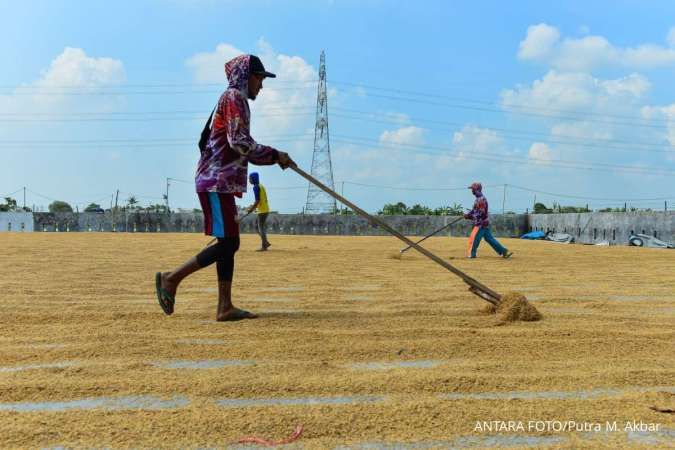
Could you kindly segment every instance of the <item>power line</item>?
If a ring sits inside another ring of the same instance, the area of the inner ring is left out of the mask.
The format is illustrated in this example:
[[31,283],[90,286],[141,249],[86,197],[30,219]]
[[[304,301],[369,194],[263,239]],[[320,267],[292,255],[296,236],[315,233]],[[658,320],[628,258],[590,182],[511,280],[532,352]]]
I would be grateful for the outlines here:
[[635,202],[647,202],[669,200],[675,198],[674,196],[667,197],[645,198],[630,199],[614,198],[608,198],[588,197],[573,195],[554,193],[528,188],[511,184],[508,184],[508,186],[514,188],[525,191],[547,195],[555,197],[575,199],[585,200],[606,201],[619,201],[626,202],[624,201]]
[[[476,124],[483,130],[500,132],[516,140],[530,140],[520,137],[509,136],[512,134],[529,136],[544,137],[548,143],[568,145],[575,145],[593,148],[602,148],[634,151],[633,147],[612,145],[608,147],[606,144],[624,144],[651,147],[672,147],[664,144],[614,139],[587,137],[582,140],[576,137],[565,135],[558,135],[551,137],[549,134],[495,127],[486,127]],[[203,117],[203,111],[179,110],[177,111],[118,112],[103,113],[95,112],[65,113],[36,113],[32,114],[10,113],[0,113],[0,116],[9,116],[16,117],[23,116],[32,117],[37,116],[58,117],[49,121],[146,121],[169,120],[189,120],[196,119],[196,117],[174,117],[125,119],[107,118],[71,118],[75,116],[85,116],[132,115],[136,116],[157,115],[163,116],[181,114],[198,114],[200,118]],[[337,117],[358,120],[364,120],[375,123],[394,124],[401,124],[401,121],[392,120],[389,115],[346,108],[335,107],[334,110],[354,113],[368,116],[369,118],[356,117],[342,114],[336,114]],[[419,123],[431,123],[456,127],[466,126],[466,123],[446,121],[412,117],[407,119],[406,124],[411,125]],[[266,110],[281,110],[285,111],[312,110],[311,106],[290,107],[285,105],[277,107],[266,106]],[[454,129],[426,127],[424,129],[435,131],[460,131]],[[653,151],[665,153],[675,153],[671,150],[654,150],[642,149],[642,151]],[[16,121],[48,121],[44,119],[16,119]],[[590,140],[605,144],[602,146],[592,145],[585,142]],[[260,117],[269,117],[274,115],[261,113]],[[462,129],[462,133],[474,131]],[[72,117],[69,119],[57,119],[61,117]],[[11,121],[15,119],[0,119],[0,120]],[[376,120],[372,118],[381,118],[386,120]],[[290,114],[282,114],[279,116],[287,116]]]
[[[184,90],[162,91],[130,91],[102,92],[92,91],[88,92],[84,91],[77,92],[73,91],[69,92],[55,92],[35,90],[26,92],[22,90],[3,94],[1,95],[16,96],[114,96],[137,95],[166,95],[189,94],[222,94],[225,88],[218,90]],[[307,87],[269,88],[264,88],[265,91],[275,92],[280,91],[298,91],[313,88],[313,86],[305,86]]]
[[[200,87],[220,87],[227,88],[228,82],[224,80],[222,83],[180,83],[146,84],[128,84],[112,86],[111,85],[93,86],[89,87],[78,85],[52,85],[48,86],[24,85],[0,85],[0,89],[109,89],[132,88],[155,88],[178,87],[191,87],[195,86]],[[273,84],[300,84],[315,83],[319,80],[280,80],[274,79]]]
[[130,192],[126,192],[120,191],[120,194],[128,195],[128,196],[140,199],[162,200],[164,200],[164,197],[153,196],[147,195],[138,195]]
[[[565,140],[553,139],[546,134],[520,130],[514,130],[506,128],[486,127],[480,127],[480,130],[468,129],[462,129],[461,133],[478,133],[483,130],[499,132],[504,134],[510,139],[530,142],[528,141],[536,139],[521,136],[535,136],[537,141],[550,144],[571,145],[583,148],[588,148],[627,151],[640,151],[662,153],[675,153],[675,151],[671,150],[652,148],[643,148],[637,149],[633,147],[615,144],[627,144],[643,147],[667,147],[662,144],[612,139],[593,138],[575,139],[569,136],[560,135],[556,137]],[[198,117],[165,117],[163,118],[115,119],[106,118],[86,119],[82,118],[70,119],[0,119],[0,121],[54,121],[121,121],[125,122],[134,121],[194,120]],[[376,120],[371,117],[381,117],[386,119],[390,116],[343,108],[333,108],[342,111],[347,111],[365,115],[371,118],[358,117],[337,113],[333,116],[354,120],[366,121],[374,123],[395,124],[400,124],[400,121],[392,120]],[[407,125],[416,125],[418,121],[459,127],[467,124],[419,118],[410,118]],[[266,117],[310,115],[310,113],[280,114],[262,114],[258,117]],[[48,141],[0,141],[0,146],[4,143],[18,144],[27,142],[46,143]],[[444,129],[433,127],[421,127],[431,131],[461,131],[453,129]],[[601,142],[604,145],[595,145],[585,142],[589,140]],[[173,112],[160,112],[167,115]],[[307,109],[310,107],[300,107],[299,109]],[[147,114],[145,113],[129,113],[133,114]],[[124,140],[117,140],[114,142],[121,142]],[[86,113],[90,115],[99,113]],[[198,119],[204,119],[200,115]]]
[[[98,113],[89,112],[60,114],[47,113],[39,114],[0,113],[0,116],[12,116],[16,117],[22,115],[32,117],[39,115],[58,118],[52,119],[0,119],[0,121],[13,122],[89,122],[93,121],[110,122],[133,122],[138,121],[145,122],[175,120],[203,120],[203,111],[156,111],[154,112],[132,112]],[[529,138],[518,136],[512,136],[512,134],[529,136],[536,136],[540,142],[539,136],[546,137],[545,143],[568,145],[575,145],[579,147],[634,151],[634,148],[620,145],[605,145],[609,144],[625,144],[650,147],[667,147],[663,144],[587,137],[582,141],[571,136],[559,135],[552,138],[547,134],[513,129],[492,127],[481,127],[481,129],[500,132],[505,134],[511,139],[525,141],[529,141]],[[356,117],[342,114],[335,114],[335,116],[349,119],[379,123],[391,123],[400,124],[400,121],[391,120],[390,116],[351,109],[335,107],[335,110],[355,113],[370,116],[371,118]],[[110,118],[102,117],[90,118],[72,117],[78,115],[95,115],[99,116],[114,115],[134,115],[139,116],[152,115],[189,114],[199,114],[199,117],[153,117],[131,118]],[[419,118],[411,118],[408,122],[410,125],[422,122],[461,127],[467,125],[461,123]],[[278,114],[260,114],[259,117],[296,116],[312,114],[308,113]],[[266,109],[295,110],[306,110],[312,107],[283,107],[270,107]],[[657,149],[640,149],[640,151],[667,153],[675,153],[671,150]],[[431,130],[458,131],[460,130],[425,127],[424,129]],[[604,145],[593,145],[585,142],[589,140],[604,143]],[[381,117],[390,120],[375,120],[371,117]],[[462,129],[464,133],[474,131]],[[59,118],[64,116],[71,117],[67,119]]]
[[[409,191],[467,191],[467,186],[461,187],[408,187],[392,186],[369,184],[364,183],[347,181],[343,181],[343,183],[347,184],[384,189],[398,190]],[[484,187],[501,187],[501,185],[487,185]]]
[[190,181],[179,179],[169,177],[168,180],[170,181],[174,181],[182,183],[190,184],[194,184],[195,183],[194,181]]
[[455,104],[448,102],[442,102],[379,94],[366,93],[362,93],[363,96],[391,100],[398,100],[408,102],[466,110],[470,110],[503,114],[508,113],[542,118],[568,120],[573,121],[601,123],[607,125],[617,125],[633,127],[639,127],[667,129],[668,125],[647,124],[647,123],[642,124],[633,122],[620,122],[600,120],[588,118],[550,114],[543,114],[531,112],[515,111],[505,111],[500,109],[484,107]]
[[[4,144],[8,145],[27,144],[49,145],[54,144],[85,145],[105,143],[119,144],[134,143],[172,143],[195,142],[195,138],[166,138],[159,137],[155,138],[147,138],[143,139],[133,138],[111,139],[91,139],[69,140],[0,140],[0,145]],[[300,134],[288,134],[290,133],[263,135],[258,137],[262,139],[279,138],[288,138],[310,136],[314,134],[307,132]]]
[[[53,113],[41,113],[37,112],[33,113],[9,112],[0,112],[0,116],[25,116],[29,117],[38,116],[54,116],[58,117],[69,116],[97,116],[120,115],[145,115],[196,114],[206,115],[205,114],[204,110],[174,110],[170,111],[127,111],[93,112],[89,111],[81,112]],[[265,109],[270,110],[281,110],[286,111],[290,110],[311,109],[313,108],[310,106],[290,106],[284,103],[265,103]]]
[[[188,146],[196,145],[196,141],[193,139],[191,140],[185,140],[184,143],[143,143],[139,144],[129,143],[123,143],[115,144],[111,143],[91,144],[87,144],[89,149],[103,148],[108,149],[115,149],[122,150],[134,148],[158,148],[177,147],[184,148]],[[257,140],[265,139],[272,139],[276,142],[303,142],[311,139],[310,135],[301,135],[297,136],[270,138],[262,138]],[[50,145],[46,144],[40,145],[33,144],[29,145],[20,145],[21,148],[57,149],[72,148],[73,144],[69,145],[63,144],[56,144]],[[19,145],[0,144],[0,148],[7,147],[16,147]]]
[[[336,139],[337,142],[360,145],[371,148],[378,149],[386,149],[403,150],[414,149],[419,153],[423,153],[438,156],[444,156],[453,157],[462,156],[477,159],[500,162],[523,164],[538,164],[545,167],[553,167],[588,170],[596,170],[613,172],[618,170],[626,172],[659,175],[675,175],[675,170],[664,169],[649,167],[639,167],[584,161],[561,160],[553,159],[549,160],[540,158],[516,159],[508,155],[503,155],[486,152],[471,151],[470,155],[463,155],[456,151],[453,152],[451,148],[427,145],[423,146],[408,144],[388,144],[388,146],[376,145],[366,145],[358,141],[380,142],[371,139],[346,137],[347,139]],[[424,151],[430,148],[451,152],[445,153]],[[357,139],[356,141],[348,139]],[[392,145],[400,147],[391,147]]]
[[[499,103],[488,100],[481,100],[458,97],[446,96],[435,93],[386,88],[370,85],[333,80],[331,83],[341,85],[371,89],[380,91],[391,92],[427,98],[439,98],[452,101],[485,105],[490,106],[500,106]],[[517,108],[527,110],[550,112],[556,112],[564,114],[582,114],[578,111],[561,109],[557,108],[543,107],[537,107],[529,105],[516,104],[512,104],[507,107]],[[606,117],[611,117],[632,120],[648,120],[638,117],[632,116],[584,111],[583,115]],[[668,119],[656,119],[656,120],[668,122]]]
[[[178,120],[182,121],[189,120],[204,120],[203,114],[198,116],[155,117],[147,118],[65,118],[43,119],[36,118],[16,119],[8,119],[0,118],[0,122],[76,122],[145,122],[168,121],[174,121]],[[314,113],[308,112],[306,113],[269,114],[262,113],[255,117],[273,117],[306,116],[311,115]]]
[[30,189],[26,188],[26,191],[30,192],[35,195],[39,197],[43,198],[47,200],[53,201],[57,201],[56,199],[52,198],[34,191]]
[[[143,84],[132,84],[117,86],[97,86],[93,87],[73,86],[41,86],[7,85],[0,86],[0,89],[37,90],[39,95],[43,91],[48,91],[54,89],[70,89],[72,92],[54,92],[53,95],[62,95],[66,94],[79,95],[93,95],[97,94],[110,95],[137,94],[194,93],[210,93],[222,91],[195,91],[195,90],[164,92],[150,91],[120,92],[91,92],[91,90],[98,89],[156,88],[189,87],[218,87],[227,88],[226,83],[185,83]],[[451,102],[459,102],[489,106],[501,106],[492,100],[474,99],[462,97],[441,95],[436,93],[388,88],[366,84],[335,80],[330,83],[334,84],[377,91],[388,92],[424,98],[435,98],[447,100]],[[547,107],[541,107],[519,104],[510,104],[506,107],[532,111],[553,112],[569,115],[569,114],[580,115],[578,111]],[[622,119],[648,121],[649,119],[626,115],[583,111],[584,116],[610,117]],[[319,80],[275,80],[273,84],[314,84]],[[269,91],[308,89],[314,86],[308,86],[303,88],[264,88]],[[360,95],[378,96],[378,94],[371,94],[359,90]],[[670,122],[666,119],[652,119],[657,121]],[[570,118],[568,115],[561,118]],[[35,95],[29,91],[27,94]],[[398,99],[409,100],[404,98]]]
[[[419,122],[437,123],[439,124],[459,127],[457,129],[453,128],[419,127],[423,129],[433,131],[452,131],[466,133],[478,133],[483,130],[499,132],[505,134],[509,139],[525,141],[535,140],[546,143],[568,145],[575,145],[579,147],[633,151],[637,151],[634,147],[615,145],[594,145],[586,143],[587,140],[602,142],[607,144],[622,143],[648,147],[667,147],[672,148],[672,146],[662,144],[621,140],[613,139],[591,138],[579,138],[563,135],[555,136],[566,140],[553,140],[549,134],[504,128],[492,127],[484,127],[477,124],[478,130],[459,128],[460,127],[466,127],[466,123],[440,121],[436,120],[416,118],[410,118],[404,125],[415,125]],[[378,120],[336,113],[332,116],[349,119],[377,123],[402,125],[400,121],[392,120]],[[391,117],[386,115],[375,114],[342,108],[333,108],[342,111],[349,111],[372,117],[381,117],[385,119]],[[666,150],[650,149],[639,149],[639,151],[666,153],[675,153],[675,150]],[[529,135],[537,137],[535,138],[524,138],[517,135]],[[517,136],[510,136],[515,133]]]
[[[637,202],[652,202],[675,199],[675,196],[666,197],[642,198],[606,198],[592,197],[564,194],[559,194],[510,184],[508,186],[524,191],[548,195],[555,197],[588,200],[606,201]],[[389,185],[371,184],[346,180],[337,180],[336,185],[341,183],[365,187],[369,187],[381,189],[385,189],[407,191],[467,191],[468,187],[445,187],[441,186],[435,187],[406,187]],[[268,189],[280,190],[306,189],[306,186],[268,186]],[[483,188],[502,188],[504,184],[494,184],[492,185],[484,185]],[[171,177],[171,181],[178,181],[194,185],[194,181],[179,180]]]
[[[519,111],[506,111],[502,109],[488,108],[488,106],[499,106],[497,103],[490,101],[444,96],[433,93],[428,93],[395,89],[381,88],[369,85],[360,84],[341,81],[336,81],[332,83],[356,87],[366,88],[386,92],[392,92],[407,95],[413,95],[417,97],[446,99],[446,102],[440,102],[406,97],[377,94],[366,92],[360,92],[358,94],[372,97],[456,108],[489,112],[504,113],[508,112],[522,115],[547,118],[553,118],[577,121],[587,121],[612,125],[633,126],[655,128],[667,128],[667,125],[661,125],[646,123],[636,123],[635,120],[645,122],[650,120],[632,116],[612,114],[573,111],[555,108],[534,107],[529,105],[508,105],[509,108],[515,108]],[[140,95],[210,93],[216,93],[222,91],[202,90],[190,90],[186,91],[131,91],[109,92],[65,92],[47,93],[15,92],[10,95]],[[630,120],[630,122],[620,122],[594,119],[582,116],[611,117]],[[303,88],[265,88],[270,91],[298,90],[312,88],[314,86],[307,86]],[[651,119],[652,122],[657,121],[665,123],[671,123],[666,119]],[[19,89],[46,89],[41,87],[23,87]],[[461,104],[456,102],[470,103],[484,106],[472,106]],[[558,114],[542,114],[541,111],[560,113]],[[312,81],[304,81],[300,83],[312,83]],[[142,86],[154,86],[152,85],[138,85]],[[95,88],[81,88],[85,89],[97,89]],[[164,85],[155,85],[159,87]],[[123,86],[116,89],[124,88]]]
[[17,193],[22,191],[24,189],[23,187],[9,194],[3,196],[3,198],[11,197],[13,195]]
[[[78,118],[71,118],[75,116],[138,116],[157,115],[161,116],[195,114],[203,117],[203,111],[189,110],[178,110],[174,111],[119,112],[104,112],[44,113],[14,113],[0,112],[0,116],[15,117],[33,117],[37,116],[48,117],[70,117],[69,121],[104,120],[119,120],[121,119],[99,118],[94,119]],[[346,108],[335,107],[334,110],[354,113],[368,116],[372,119],[366,119],[340,114],[336,116],[360,120],[366,120],[376,123],[388,123],[401,124],[401,121],[392,120],[389,115]],[[587,137],[584,141],[590,140],[609,144],[622,143],[643,146],[663,147],[663,144],[612,139]],[[407,119],[405,124],[426,123],[432,123],[456,127],[467,126],[463,123],[412,117]],[[550,139],[549,134],[503,128],[481,126],[481,129],[506,133],[520,134],[546,137]],[[266,106],[266,110],[281,110],[285,111],[312,110],[311,106],[290,107],[285,105],[280,107]],[[168,120],[183,120],[195,118],[181,116],[164,119],[154,118],[124,119],[125,121]],[[556,138],[571,139],[572,143],[579,142],[575,136],[557,135]],[[373,116],[390,120],[372,120]],[[431,130],[442,130],[438,128],[425,128]],[[555,141],[557,143],[568,144],[564,141]],[[38,120],[42,121],[43,119],[31,119],[31,121]],[[624,147],[611,147],[615,149]],[[0,119],[1,120],[12,120],[10,119]],[[262,117],[267,116],[263,113]]]

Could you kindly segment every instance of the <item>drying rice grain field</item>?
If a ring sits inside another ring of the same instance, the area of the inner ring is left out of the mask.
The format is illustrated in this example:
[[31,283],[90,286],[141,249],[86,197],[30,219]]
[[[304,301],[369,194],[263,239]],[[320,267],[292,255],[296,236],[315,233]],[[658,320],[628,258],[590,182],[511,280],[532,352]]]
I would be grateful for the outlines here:
[[516,256],[504,261],[483,244],[476,260],[464,260],[465,239],[432,237],[425,246],[498,292],[521,291],[544,316],[542,321],[501,324],[483,311],[486,303],[469,293],[458,278],[412,250],[398,260],[399,241],[388,237],[342,237],[272,236],[270,252],[256,253],[258,237],[244,234],[235,269],[234,298],[237,305],[261,314],[260,319],[229,323],[215,323],[216,291],[214,266],[197,273],[180,286],[174,316],[166,317],[155,301],[154,271],[171,269],[207,244],[209,238],[195,234],[0,233],[0,434],[0,448],[249,448],[236,442],[246,435],[282,440],[302,424],[303,435],[287,448],[380,449],[528,446],[562,448],[667,446],[675,443],[675,415],[660,410],[675,409],[675,251],[619,247],[600,247],[503,240]]

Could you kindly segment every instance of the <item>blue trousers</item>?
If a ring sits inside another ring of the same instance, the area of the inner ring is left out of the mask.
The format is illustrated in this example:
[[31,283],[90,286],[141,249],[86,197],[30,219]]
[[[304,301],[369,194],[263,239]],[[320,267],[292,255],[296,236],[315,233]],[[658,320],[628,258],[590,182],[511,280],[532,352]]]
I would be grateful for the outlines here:
[[468,244],[467,253],[467,257],[475,258],[477,250],[482,239],[484,238],[488,244],[500,255],[504,255],[508,250],[500,244],[492,234],[489,227],[482,227],[474,226],[471,233]]

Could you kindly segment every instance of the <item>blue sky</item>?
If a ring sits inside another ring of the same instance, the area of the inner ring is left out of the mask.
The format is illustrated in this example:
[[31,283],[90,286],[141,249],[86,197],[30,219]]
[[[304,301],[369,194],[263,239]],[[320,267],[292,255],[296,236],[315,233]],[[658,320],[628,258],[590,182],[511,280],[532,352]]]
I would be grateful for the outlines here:
[[[665,198],[675,205],[675,87],[672,82],[675,65],[675,5],[671,2],[602,1],[591,2],[491,1],[262,1],[252,0],[38,1],[2,2],[0,53],[0,196],[28,187],[27,204],[47,206],[53,198],[82,206],[95,201],[109,207],[111,194],[120,189],[120,203],[133,194],[144,204],[161,202],[167,177],[175,179],[170,186],[171,207],[197,207],[192,181],[198,154],[196,142],[204,122],[225,84],[223,62],[241,52],[258,54],[278,78],[265,81],[265,88],[252,106],[253,136],[260,142],[288,151],[307,171],[311,165],[316,84],[320,51],[326,51],[332,160],[337,191],[371,212],[390,202],[420,203],[435,207],[454,203],[471,204],[469,191],[460,189],[476,179],[484,183],[493,212],[500,212],[506,183],[506,210],[523,211],[535,200],[597,207],[630,204],[661,209]],[[306,183],[295,174],[267,166],[259,169],[274,211],[301,212],[306,196]],[[252,201],[248,192],[241,203]]]

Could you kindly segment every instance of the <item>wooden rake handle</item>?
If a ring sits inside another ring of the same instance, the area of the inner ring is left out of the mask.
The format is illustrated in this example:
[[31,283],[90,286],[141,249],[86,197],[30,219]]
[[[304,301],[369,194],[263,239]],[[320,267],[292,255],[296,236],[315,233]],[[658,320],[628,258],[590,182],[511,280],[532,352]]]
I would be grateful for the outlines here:
[[408,245],[459,277],[470,286],[470,292],[491,303],[497,305],[501,300],[501,295],[481,283],[424,248],[418,245],[403,235],[385,222],[371,215],[332,190],[316,179],[295,165],[288,166],[301,176],[309,181],[340,202],[349,207],[361,216],[368,220],[371,224],[382,228]]
[[[415,244],[419,244],[425,240],[433,236],[454,224],[465,218],[463,217],[459,217],[459,218],[447,224],[421,239],[416,242],[415,243]],[[411,248],[411,246],[407,246],[407,247],[401,250],[400,249],[400,253],[404,253],[405,252]]]

